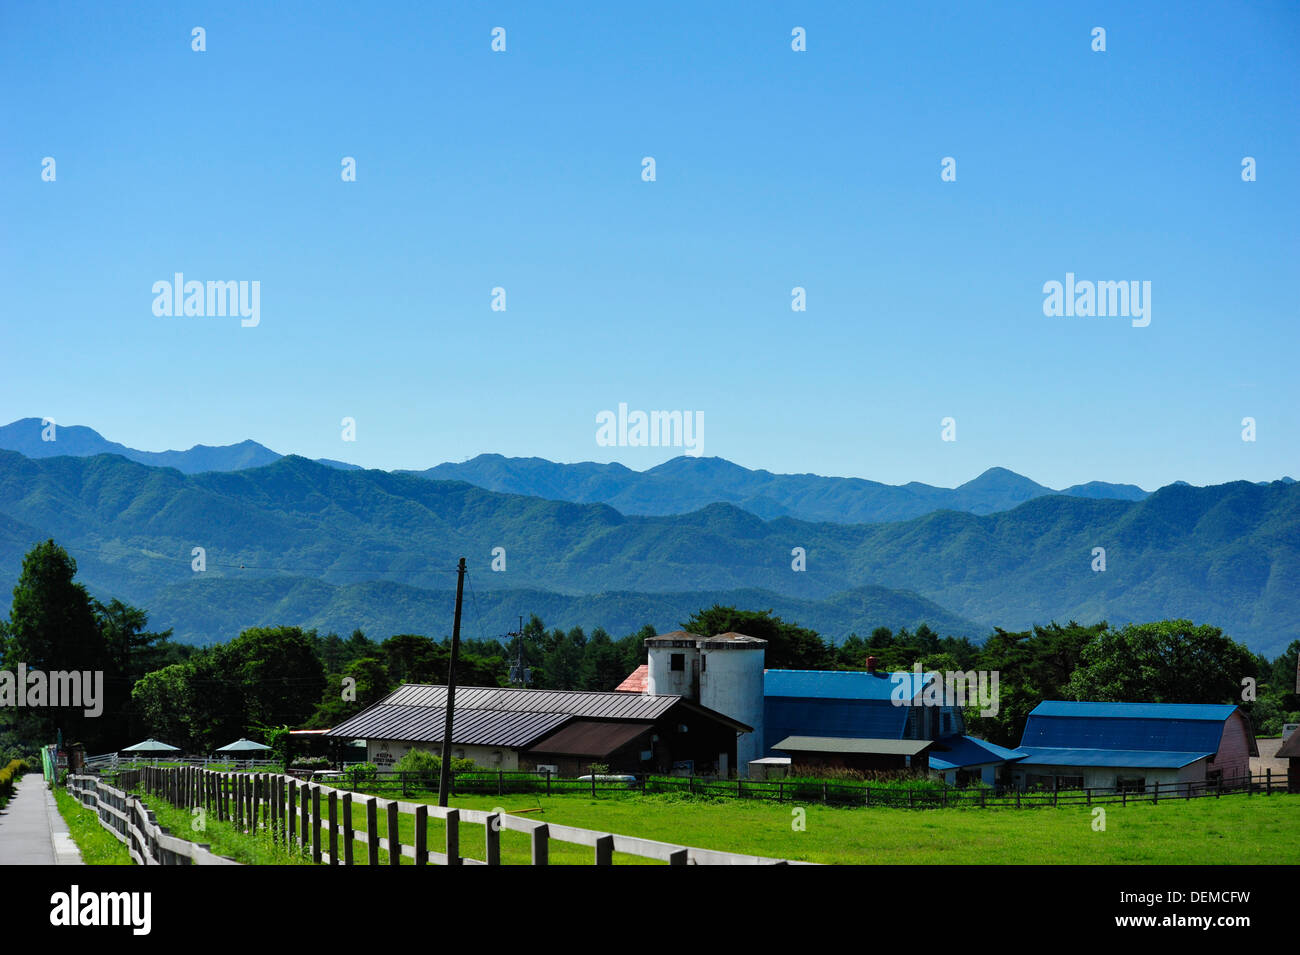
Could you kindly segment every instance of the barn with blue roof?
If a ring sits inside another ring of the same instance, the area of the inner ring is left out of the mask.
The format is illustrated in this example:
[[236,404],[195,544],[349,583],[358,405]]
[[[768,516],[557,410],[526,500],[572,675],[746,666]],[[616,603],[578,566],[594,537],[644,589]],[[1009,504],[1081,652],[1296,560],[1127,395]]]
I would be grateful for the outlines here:
[[794,766],[838,767],[864,770],[901,769],[935,772],[954,785],[977,779],[993,785],[1006,764],[1021,757],[1018,752],[964,735],[962,708],[947,701],[934,704],[935,681],[942,681],[941,673],[875,671],[875,658],[869,658],[867,671],[767,670],[764,675],[764,762],[787,756]]
[[1127,788],[1143,792],[1150,784],[1227,781],[1250,774],[1250,756],[1259,756],[1254,734],[1242,710],[1234,705],[1044,701],[1030,713],[1018,752],[1025,755],[1016,764],[1014,778],[1021,788]]

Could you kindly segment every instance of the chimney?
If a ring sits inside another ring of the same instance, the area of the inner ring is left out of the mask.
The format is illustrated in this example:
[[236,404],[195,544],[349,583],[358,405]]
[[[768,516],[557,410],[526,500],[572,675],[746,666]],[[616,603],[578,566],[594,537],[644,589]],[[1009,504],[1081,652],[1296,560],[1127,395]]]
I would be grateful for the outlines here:
[[866,669],[868,673],[875,673],[879,659],[873,655],[868,655],[866,659]]

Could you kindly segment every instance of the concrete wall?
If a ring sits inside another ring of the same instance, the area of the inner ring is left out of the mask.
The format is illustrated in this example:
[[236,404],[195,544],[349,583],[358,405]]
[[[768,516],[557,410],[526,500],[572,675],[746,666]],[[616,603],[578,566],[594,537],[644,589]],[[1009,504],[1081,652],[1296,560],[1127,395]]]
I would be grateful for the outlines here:
[[1016,786],[1025,789],[1031,775],[1083,776],[1083,788],[1109,789],[1117,786],[1117,777],[1132,778],[1144,778],[1148,789],[1157,781],[1163,785],[1173,783],[1193,782],[1197,783],[1205,781],[1206,759],[1200,759],[1180,769],[1055,766],[1021,766],[1012,771]]
[[[677,695],[698,702],[698,686],[700,659],[700,650],[695,646],[658,646],[651,644],[648,648],[647,694],[652,695]],[[684,668],[678,672],[671,669],[671,661],[674,654],[683,655]]]
[[747,775],[750,761],[764,756],[764,650],[761,646],[750,649],[701,649],[700,701],[702,705],[753,727],[753,732],[741,734],[736,743],[736,768],[740,775]]

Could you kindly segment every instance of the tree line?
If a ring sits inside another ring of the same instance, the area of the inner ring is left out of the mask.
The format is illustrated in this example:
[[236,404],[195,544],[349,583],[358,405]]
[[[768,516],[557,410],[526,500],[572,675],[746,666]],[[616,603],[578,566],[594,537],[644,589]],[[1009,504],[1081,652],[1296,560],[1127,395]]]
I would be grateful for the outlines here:
[[[147,612],[115,600],[102,604],[75,581],[76,562],[51,539],[26,554],[8,620],[0,622],[0,669],[103,670],[105,687],[102,716],[88,718],[79,708],[0,709],[0,757],[28,752],[62,732],[65,742],[82,742],[91,754],[119,749],[150,735],[199,754],[246,736],[267,741],[283,727],[325,728],[337,725],[405,683],[446,683],[451,639],[403,633],[375,641],[358,629],[346,638],[291,626],[249,628],[227,643],[200,649],[173,642],[170,631],[149,631]],[[1299,639],[1274,661],[1253,653],[1212,626],[1170,620],[1112,628],[1107,624],[1052,623],[1016,633],[997,629],[981,644],[964,637],[942,637],[923,623],[914,630],[878,627],[865,637],[853,633],[838,644],[772,613],[717,605],[694,613],[679,628],[703,636],[734,631],[765,639],[768,668],[862,670],[873,655],[879,670],[998,671],[1000,710],[988,718],[967,707],[968,733],[1006,745],[1017,745],[1030,709],[1046,699],[1241,704],[1260,735],[1277,734],[1283,722],[1300,722],[1300,696],[1295,693]],[[519,661],[534,689],[611,690],[646,660],[645,638],[657,635],[653,625],[616,639],[602,628],[548,628],[535,614],[510,641],[462,639],[456,677],[459,685],[507,686]]]

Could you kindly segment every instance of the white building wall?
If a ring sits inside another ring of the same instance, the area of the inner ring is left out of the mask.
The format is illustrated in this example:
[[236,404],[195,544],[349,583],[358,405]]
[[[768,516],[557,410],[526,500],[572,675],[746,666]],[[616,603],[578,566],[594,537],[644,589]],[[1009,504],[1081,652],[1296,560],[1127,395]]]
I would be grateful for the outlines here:
[[763,757],[764,723],[764,649],[761,645],[751,649],[705,649],[701,650],[700,704],[753,727],[753,732],[740,735],[737,742],[737,769],[741,775],[747,775],[750,761]]
[[[470,758],[479,766],[489,770],[518,771],[518,750],[512,748],[464,745],[452,745],[452,758]],[[398,760],[412,749],[425,750],[441,756],[441,743],[415,743],[393,740],[372,740],[366,740],[368,761],[376,764],[380,771],[391,771]]]
[[[663,696],[676,695],[692,700],[696,700],[694,680],[699,668],[700,651],[697,647],[667,646],[658,646],[651,644],[648,648],[648,663],[647,694]],[[678,671],[672,670],[671,664],[674,653],[683,656],[683,668]]]

